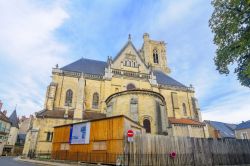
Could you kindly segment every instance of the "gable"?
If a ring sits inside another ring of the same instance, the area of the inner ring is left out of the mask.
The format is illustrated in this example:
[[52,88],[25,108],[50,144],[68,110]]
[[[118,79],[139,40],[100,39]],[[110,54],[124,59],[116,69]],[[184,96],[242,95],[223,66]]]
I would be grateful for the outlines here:
[[111,67],[115,69],[118,69],[132,71],[137,72],[139,71],[145,73],[149,73],[149,69],[148,69],[143,61],[140,56],[138,52],[135,48],[131,41],[128,41],[126,44],[117,55],[114,59],[112,64]]

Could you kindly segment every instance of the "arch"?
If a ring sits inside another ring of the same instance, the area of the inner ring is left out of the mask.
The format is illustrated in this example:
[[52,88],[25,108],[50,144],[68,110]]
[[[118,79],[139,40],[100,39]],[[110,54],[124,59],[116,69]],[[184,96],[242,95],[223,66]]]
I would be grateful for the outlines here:
[[136,89],[135,85],[131,83],[130,82],[127,86],[127,90],[131,90]]
[[71,106],[72,104],[73,95],[73,91],[70,89],[69,88],[66,92],[65,105],[66,106]]
[[92,104],[92,108],[97,109],[99,105],[99,95],[96,91],[93,95]]
[[158,51],[159,50],[155,49],[153,51],[153,62],[158,64],[159,63],[158,58]]
[[187,116],[186,104],[184,103],[182,104],[183,110],[184,117],[185,116]]
[[151,133],[151,123],[149,119],[144,119],[143,122],[143,126],[146,130],[146,133]]

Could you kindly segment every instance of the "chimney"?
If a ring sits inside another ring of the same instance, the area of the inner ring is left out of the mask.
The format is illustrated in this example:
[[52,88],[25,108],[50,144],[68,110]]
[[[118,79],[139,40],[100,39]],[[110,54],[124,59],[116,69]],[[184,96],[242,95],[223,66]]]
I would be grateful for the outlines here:
[[2,106],[3,104],[1,100],[0,101],[0,110],[1,112]]
[[7,110],[4,110],[3,113],[6,117],[7,114]]

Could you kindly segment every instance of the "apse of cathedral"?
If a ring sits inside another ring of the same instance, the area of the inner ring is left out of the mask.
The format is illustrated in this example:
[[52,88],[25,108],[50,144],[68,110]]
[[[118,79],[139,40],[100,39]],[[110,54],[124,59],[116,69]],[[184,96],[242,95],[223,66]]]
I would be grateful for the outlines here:
[[189,87],[181,83],[170,76],[171,71],[167,64],[166,45],[165,41],[158,41],[150,39],[149,34],[145,33],[143,36],[143,43],[141,49],[136,49],[131,40],[130,34],[128,40],[120,51],[112,57],[107,57],[106,61],[97,60],[82,58],[72,63],[60,68],[57,66],[52,69],[52,80],[47,89],[45,101],[44,109],[36,113],[36,118],[33,123],[31,130],[28,132],[23,153],[26,154],[30,151],[36,151],[51,150],[51,143],[53,136],[53,127],[56,126],[86,120],[97,119],[119,115],[124,115],[145,128],[147,133],[175,136],[190,137],[208,137],[208,133],[207,126],[201,122],[201,118],[200,111],[193,87]]
[[119,52],[115,56],[107,58],[107,62],[90,59],[82,58],[72,63],[61,68],[53,68],[53,72],[52,81],[48,88],[45,106],[45,111],[60,111],[73,112],[73,119],[82,119],[84,114],[88,112],[103,113],[108,117],[123,114],[147,128],[147,132],[158,134],[168,134],[171,121],[186,120],[197,122],[201,122],[200,111],[194,93],[194,88],[186,86],[170,77],[170,70],[167,64],[166,45],[165,41],[157,41],[150,39],[149,34],[145,33],[143,36],[143,45],[139,50],[133,45],[130,34],[127,42]]

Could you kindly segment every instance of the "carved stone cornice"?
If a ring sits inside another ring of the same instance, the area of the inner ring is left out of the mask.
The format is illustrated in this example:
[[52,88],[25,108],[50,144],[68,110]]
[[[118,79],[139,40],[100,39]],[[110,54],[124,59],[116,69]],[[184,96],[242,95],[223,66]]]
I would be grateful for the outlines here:
[[57,71],[53,70],[52,73],[53,74],[61,76],[67,76],[71,77],[80,78],[82,76],[85,78],[97,80],[103,80],[103,75],[88,74],[79,72],[69,71],[58,70],[60,69],[56,70]]
[[161,84],[157,85],[151,85],[154,87],[161,89],[171,90],[178,91],[182,91],[194,93],[195,92],[193,88],[191,88],[187,87],[187,88],[177,86],[163,85],[159,85]]
[[167,105],[166,104],[164,96],[157,92],[152,91],[150,90],[138,89],[134,89],[132,90],[128,90],[115,93],[111,95],[105,100],[105,101],[107,105],[113,98],[120,96],[129,95],[141,95],[139,94],[153,96],[161,100],[163,104],[163,105]]
[[150,74],[142,73],[138,72],[134,72],[125,70],[116,69],[112,69],[112,74],[115,76],[121,76],[132,77],[136,78],[145,79],[147,80],[151,78]]

